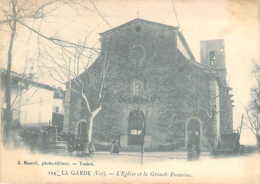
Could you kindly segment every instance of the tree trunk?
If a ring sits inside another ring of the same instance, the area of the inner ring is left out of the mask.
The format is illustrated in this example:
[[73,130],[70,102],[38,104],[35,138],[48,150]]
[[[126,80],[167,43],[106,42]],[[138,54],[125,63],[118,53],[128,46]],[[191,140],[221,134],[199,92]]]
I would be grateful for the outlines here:
[[99,107],[94,110],[95,111],[90,112],[89,124],[88,137],[88,143],[92,143],[93,126],[93,122],[98,113],[102,110],[102,106],[100,105]]
[[89,144],[92,143],[92,139],[93,129],[93,122],[94,118],[92,114],[91,115],[89,120],[89,124],[88,137],[88,142]]
[[256,135],[256,139],[257,147],[257,151],[260,152],[260,135]]
[[99,107],[95,109],[95,110],[90,113],[89,118],[90,116],[89,121],[88,137],[88,144],[87,148],[89,153],[91,153],[95,152],[95,147],[92,141],[93,131],[93,126],[94,120],[98,113],[101,111],[102,107],[100,105]]
[[5,77],[5,102],[6,106],[4,116],[5,114],[4,125],[4,143],[8,143],[9,142],[11,137],[12,119],[11,99],[11,78],[12,60],[12,55],[15,37],[16,35],[16,21],[14,21],[11,27],[11,35],[9,43],[8,53],[7,64],[7,69]]

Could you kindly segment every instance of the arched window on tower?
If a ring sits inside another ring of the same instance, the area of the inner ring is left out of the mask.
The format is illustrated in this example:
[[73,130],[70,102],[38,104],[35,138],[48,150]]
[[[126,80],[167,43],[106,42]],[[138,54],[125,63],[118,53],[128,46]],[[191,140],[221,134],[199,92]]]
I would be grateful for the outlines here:
[[209,64],[213,66],[214,65],[216,64],[216,52],[214,51],[210,51],[209,54]]

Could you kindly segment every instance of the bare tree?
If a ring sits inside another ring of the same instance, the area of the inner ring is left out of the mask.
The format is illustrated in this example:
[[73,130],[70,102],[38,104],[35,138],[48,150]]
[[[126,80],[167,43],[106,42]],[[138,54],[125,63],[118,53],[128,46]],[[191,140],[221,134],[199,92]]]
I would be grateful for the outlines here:
[[258,150],[260,149],[260,126],[259,115],[260,113],[258,112],[252,112],[252,110],[248,109],[246,109],[247,117],[249,124],[249,126],[248,126],[251,131],[256,138],[256,139]]
[[[18,25],[36,34],[43,39],[47,40],[57,46],[61,47],[72,48],[79,47],[83,47],[83,46],[76,44],[72,42],[66,41],[46,35],[37,30],[30,26],[25,22],[28,20],[41,20],[45,18],[53,11],[59,8],[63,4],[70,5],[75,4],[81,6],[80,0],[41,0],[37,1],[15,0],[2,0],[1,3],[0,14],[2,17],[0,20],[0,25],[5,25],[9,28],[10,36],[7,58],[7,68],[5,78],[5,102],[4,125],[4,133],[3,137],[4,139],[4,143],[9,143],[11,136],[12,121],[11,98],[11,75],[13,60],[13,53],[14,49],[15,39],[17,35],[17,27]],[[90,9],[85,6],[85,8]]]
[[256,138],[258,150],[260,151],[260,122],[259,118],[260,114],[260,67],[258,64],[254,64],[254,68],[253,73],[254,77],[256,80],[256,86],[251,89],[251,101],[249,105],[246,109],[247,118],[249,123],[249,128]]
[[[95,77],[93,77],[93,73],[89,72],[88,70],[92,63],[95,57],[96,53],[84,47],[77,47],[72,50],[69,50],[65,48],[61,48],[60,60],[55,57],[49,52],[45,51],[47,59],[51,61],[49,66],[44,66],[48,71],[52,79],[66,87],[83,102],[84,106],[83,110],[85,115],[86,121],[88,124],[88,130],[84,133],[88,138],[88,144],[87,149],[92,149],[93,143],[92,144],[93,134],[93,127],[94,121],[96,117],[102,109],[102,105],[104,94],[105,79],[106,79],[109,67],[108,53],[101,54],[97,57],[103,61],[102,66],[99,71],[95,72]],[[92,95],[90,100],[90,89],[95,89],[95,100]],[[86,45],[86,37],[84,42],[78,44]],[[93,103],[89,102],[92,101]]]

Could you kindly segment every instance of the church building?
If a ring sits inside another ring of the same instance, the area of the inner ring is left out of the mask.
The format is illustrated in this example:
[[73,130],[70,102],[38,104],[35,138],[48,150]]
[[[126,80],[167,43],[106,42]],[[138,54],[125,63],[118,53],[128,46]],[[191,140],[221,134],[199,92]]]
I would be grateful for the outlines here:
[[[114,139],[119,139],[121,146],[127,150],[140,149],[130,144],[128,140],[131,135],[145,134],[145,149],[157,151],[168,151],[186,147],[192,137],[190,132],[195,132],[199,135],[200,147],[207,149],[221,142],[221,136],[226,133],[231,133],[233,130],[231,89],[226,82],[225,48],[223,39],[200,41],[200,61],[196,60],[184,36],[178,27],[166,25],[137,18],[129,22],[104,32],[100,34],[101,52],[96,61],[83,73],[79,77],[89,82],[88,97],[91,104],[96,104],[99,86],[92,83],[98,84],[102,77],[101,73],[106,65],[106,72],[103,91],[102,109],[96,117],[93,126],[93,140],[95,144],[109,144]],[[65,113],[64,131],[76,134],[80,121],[86,116],[82,111],[82,99],[78,96],[68,87],[66,94]],[[145,131],[133,128],[136,123],[145,123]]]

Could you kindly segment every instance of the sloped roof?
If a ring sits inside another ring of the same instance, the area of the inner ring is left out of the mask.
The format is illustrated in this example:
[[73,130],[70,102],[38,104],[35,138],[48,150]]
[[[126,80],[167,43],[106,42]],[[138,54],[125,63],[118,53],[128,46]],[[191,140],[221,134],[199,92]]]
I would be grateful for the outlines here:
[[[18,80],[22,82],[27,83],[35,87],[36,87],[48,90],[53,91],[59,90],[64,93],[64,91],[62,89],[58,88],[56,88],[47,84],[41,83],[33,80],[27,77],[23,74],[17,73],[18,72],[11,71],[11,80]],[[8,70],[2,69],[0,69],[0,73],[1,77],[5,76],[7,71]]]
[[168,25],[155,22],[142,19],[138,18],[134,19],[125,23],[115,27],[99,34],[102,36],[105,35],[109,33],[111,33],[115,31],[119,30],[127,26],[138,23],[142,23],[147,24],[154,25],[170,29],[177,30],[179,29],[179,27],[173,26]]

